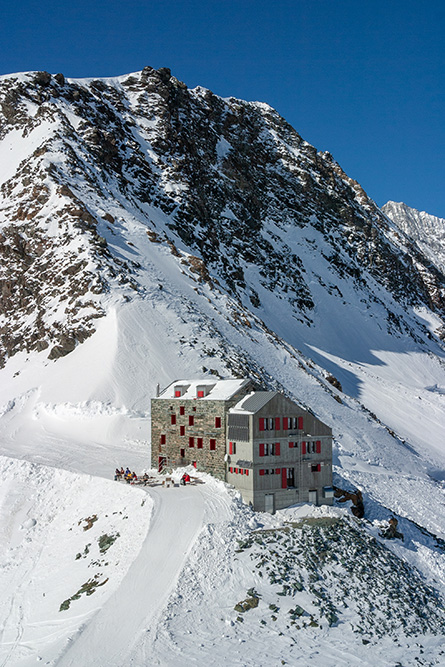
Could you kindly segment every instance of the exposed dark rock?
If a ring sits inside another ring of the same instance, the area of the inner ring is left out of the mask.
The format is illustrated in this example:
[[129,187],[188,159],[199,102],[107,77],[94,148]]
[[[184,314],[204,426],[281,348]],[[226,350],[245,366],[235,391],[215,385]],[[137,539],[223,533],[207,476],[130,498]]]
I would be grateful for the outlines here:
[[34,81],[37,85],[46,87],[47,86],[51,83],[51,74],[45,71],[38,71],[34,77]]

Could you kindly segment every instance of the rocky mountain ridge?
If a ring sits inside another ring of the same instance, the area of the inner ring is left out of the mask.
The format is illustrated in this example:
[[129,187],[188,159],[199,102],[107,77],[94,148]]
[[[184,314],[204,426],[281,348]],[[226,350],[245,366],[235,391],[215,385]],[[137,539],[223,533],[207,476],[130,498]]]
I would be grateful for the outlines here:
[[441,271],[445,272],[445,219],[434,216],[424,211],[419,211],[401,202],[388,201],[381,209],[416,245],[423,254]]
[[[68,353],[94,331],[96,318],[105,312],[111,294],[127,300],[144,296],[139,276],[152,244],[163,244],[192,277],[233,298],[241,325],[247,327],[252,319],[281,335],[264,309],[264,296],[272,295],[294,321],[309,329],[320,324],[316,315],[324,298],[346,305],[345,286],[353,286],[358,303],[382,309],[388,330],[424,341],[432,336],[412,310],[424,306],[443,317],[445,284],[444,276],[372,202],[358,183],[349,178],[328,153],[319,153],[266,104],[220,98],[204,88],[190,90],[167,70],[147,67],[142,72],[111,79],[71,80],[42,71],[0,78],[0,154],[4,166],[0,184],[1,356],[3,362],[19,350],[47,350],[50,359]],[[139,245],[129,238],[136,227]]]

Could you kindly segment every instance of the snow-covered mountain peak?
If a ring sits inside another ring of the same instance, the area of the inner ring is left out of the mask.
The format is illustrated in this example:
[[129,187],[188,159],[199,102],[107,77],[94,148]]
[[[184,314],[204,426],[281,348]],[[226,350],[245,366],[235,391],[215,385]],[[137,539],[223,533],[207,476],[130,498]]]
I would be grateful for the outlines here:
[[382,207],[382,211],[406,234],[411,238],[424,255],[443,272],[445,271],[445,219],[429,214],[424,211],[419,211],[406,205],[402,202],[395,202],[389,201]]

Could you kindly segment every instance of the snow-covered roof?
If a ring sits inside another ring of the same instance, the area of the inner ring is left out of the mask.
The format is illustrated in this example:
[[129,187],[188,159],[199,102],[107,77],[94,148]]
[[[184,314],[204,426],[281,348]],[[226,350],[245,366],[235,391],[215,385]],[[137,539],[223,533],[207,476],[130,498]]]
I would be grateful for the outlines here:
[[210,400],[227,400],[231,398],[240,390],[251,382],[247,379],[227,379],[219,380],[205,378],[207,379],[183,379],[174,381],[165,389],[160,394],[158,398],[163,399],[180,399],[185,400],[189,399]]
[[252,392],[237,403],[234,407],[230,409],[230,412],[245,413],[247,412],[253,414],[255,413],[267,404],[270,400],[276,396],[278,392],[274,391],[256,391]]

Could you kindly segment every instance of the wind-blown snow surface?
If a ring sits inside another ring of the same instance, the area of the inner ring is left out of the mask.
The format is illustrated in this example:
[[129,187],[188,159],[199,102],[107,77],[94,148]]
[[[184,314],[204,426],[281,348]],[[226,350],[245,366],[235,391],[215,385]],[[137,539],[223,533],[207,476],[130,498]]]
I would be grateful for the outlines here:
[[[236,542],[258,527],[278,525],[301,514],[321,511],[307,507],[280,513],[275,517],[254,514],[222,483],[210,480],[195,488],[141,490],[110,481],[116,464],[140,471],[149,465],[149,400],[159,380],[163,387],[170,378],[192,376],[201,362],[199,350],[212,344],[212,333],[181,317],[182,308],[193,314],[193,301],[183,304],[176,300],[172,273],[163,288],[170,291],[170,308],[161,299],[113,305],[93,336],[71,354],[53,363],[31,354],[26,361],[17,354],[2,371],[0,434],[3,452],[1,521],[10,528],[3,532],[2,569],[5,592],[0,604],[2,664],[31,665],[40,657],[49,665],[184,665],[184,655],[196,664],[271,665],[283,660],[293,665],[407,664],[440,664],[441,639],[430,635],[414,639],[384,637],[365,646],[346,618],[336,627],[307,628],[299,634],[287,629],[280,615],[276,628],[264,603],[241,623],[233,609],[260,580],[248,563],[237,562]],[[363,489],[369,533],[377,536],[377,524],[395,514],[407,541],[388,544],[400,558],[418,568],[426,582],[445,594],[445,562],[443,546],[431,534],[445,537],[444,460],[439,444],[443,430],[443,367],[436,357],[418,352],[371,355],[366,363],[336,357],[328,359],[345,385],[348,377],[355,378],[357,396],[388,417],[392,428],[409,439],[404,444],[362,407],[357,399],[327,388],[322,371],[299,353],[257,330],[244,341],[236,327],[226,321],[224,333],[235,348],[241,344],[270,373],[333,427],[335,438],[335,468],[339,485],[352,484]],[[74,600],[67,612],[58,607],[97,574],[110,580],[89,596]],[[197,344],[181,356],[165,332],[172,329]],[[98,558],[98,539],[102,533],[121,534],[105,555]],[[79,521],[96,514],[99,520],[85,534]],[[416,420],[423,420],[425,432],[414,427]],[[107,561],[109,565],[92,566],[93,561]],[[333,399],[332,391],[341,396],[342,404]],[[215,359],[215,366],[223,371],[223,362]],[[313,348],[321,361],[320,348]],[[85,556],[86,544],[93,545]]]

